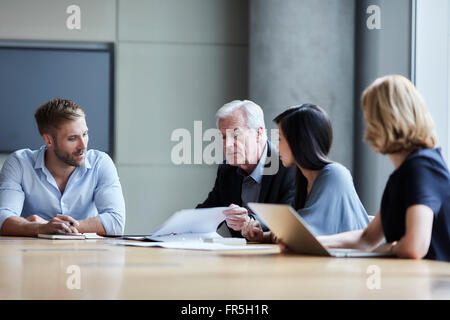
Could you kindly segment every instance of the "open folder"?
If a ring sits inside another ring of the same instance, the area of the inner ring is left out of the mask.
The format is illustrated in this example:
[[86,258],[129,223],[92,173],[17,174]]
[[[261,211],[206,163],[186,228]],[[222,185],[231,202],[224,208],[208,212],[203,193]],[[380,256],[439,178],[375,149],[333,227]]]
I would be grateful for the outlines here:
[[221,238],[221,236],[216,232],[217,228],[225,219],[223,212],[228,207],[217,207],[213,208],[187,209],[176,212],[172,215],[158,228],[149,236],[137,236],[139,237],[128,236],[123,238],[133,240],[170,242],[177,241],[201,241],[212,238]]

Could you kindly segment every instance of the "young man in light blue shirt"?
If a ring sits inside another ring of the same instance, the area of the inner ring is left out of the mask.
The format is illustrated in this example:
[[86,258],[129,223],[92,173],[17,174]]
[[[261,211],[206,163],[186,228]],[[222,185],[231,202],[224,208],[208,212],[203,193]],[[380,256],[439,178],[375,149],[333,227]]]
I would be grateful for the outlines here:
[[95,150],[87,150],[88,134],[84,111],[73,101],[61,99],[52,99],[37,110],[35,116],[40,133],[45,143],[39,150],[22,149],[11,154],[4,164],[0,174],[0,235],[33,236],[42,233],[70,234],[79,232],[118,235],[123,233],[125,222],[125,205],[117,171],[111,159],[106,153]]

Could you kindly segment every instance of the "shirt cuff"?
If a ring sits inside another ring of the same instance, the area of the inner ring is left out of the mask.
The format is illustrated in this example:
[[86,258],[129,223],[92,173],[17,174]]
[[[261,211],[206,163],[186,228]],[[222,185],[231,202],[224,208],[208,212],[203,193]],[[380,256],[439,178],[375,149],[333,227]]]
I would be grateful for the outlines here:
[[119,222],[112,214],[108,213],[102,213],[97,216],[100,220],[104,228],[107,235],[122,235],[124,231],[124,223]]

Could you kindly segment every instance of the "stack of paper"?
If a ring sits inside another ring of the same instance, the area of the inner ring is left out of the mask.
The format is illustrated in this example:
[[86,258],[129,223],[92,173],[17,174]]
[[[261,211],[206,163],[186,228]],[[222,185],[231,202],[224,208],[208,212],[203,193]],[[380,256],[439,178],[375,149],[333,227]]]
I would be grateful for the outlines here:
[[242,245],[227,245],[219,243],[190,242],[114,242],[115,245],[133,246],[142,247],[159,247],[171,249],[199,250],[213,251],[230,250],[255,250],[270,249],[274,246],[254,245],[250,246]]

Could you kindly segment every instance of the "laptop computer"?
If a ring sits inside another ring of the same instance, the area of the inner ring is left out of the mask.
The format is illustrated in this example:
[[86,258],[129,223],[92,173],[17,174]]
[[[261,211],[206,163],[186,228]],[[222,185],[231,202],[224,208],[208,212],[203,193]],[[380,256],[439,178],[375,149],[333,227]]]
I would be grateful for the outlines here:
[[307,224],[293,208],[288,205],[277,204],[247,203],[251,210],[258,215],[261,219],[277,237],[283,241],[291,250],[297,253],[311,255],[335,257],[375,257],[388,256],[390,254],[370,252],[352,249],[333,249],[323,246],[309,229]]

